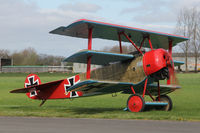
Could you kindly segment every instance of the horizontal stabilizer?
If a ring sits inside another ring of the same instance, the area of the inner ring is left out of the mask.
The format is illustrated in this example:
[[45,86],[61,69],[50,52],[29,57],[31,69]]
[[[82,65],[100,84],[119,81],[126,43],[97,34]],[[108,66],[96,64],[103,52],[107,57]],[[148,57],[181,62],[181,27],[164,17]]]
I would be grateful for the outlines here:
[[92,56],[91,60],[91,64],[102,65],[106,65],[113,62],[123,61],[131,59],[135,58],[134,57],[134,56],[130,54],[120,54],[116,53],[100,52],[96,51],[84,50],[85,51],[81,51],[74,54],[64,60],[64,61],[69,62],[83,63],[87,63],[87,57]]
[[34,91],[37,90],[41,90],[47,88],[51,88],[51,87],[59,85],[63,80],[57,80],[59,81],[55,81],[46,83],[43,84],[30,86],[26,88],[16,89],[9,92],[12,93],[25,93],[32,92],[34,89]]

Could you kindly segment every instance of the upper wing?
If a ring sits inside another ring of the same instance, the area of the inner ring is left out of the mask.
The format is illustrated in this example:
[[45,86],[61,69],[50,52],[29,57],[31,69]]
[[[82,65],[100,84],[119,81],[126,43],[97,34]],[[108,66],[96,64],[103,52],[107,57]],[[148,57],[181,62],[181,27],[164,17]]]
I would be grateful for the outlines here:
[[133,55],[129,54],[121,54],[113,53],[101,52],[85,50],[83,51],[81,51],[74,54],[64,60],[64,61],[69,62],[86,63],[87,63],[87,58],[88,56],[92,56],[91,60],[91,64],[104,65],[106,65],[112,62],[123,61],[130,59],[133,59],[134,57]]
[[[82,19],[73,23],[68,26],[62,26],[50,32],[51,33],[56,34],[69,36],[83,38],[88,38],[88,29],[92,27],[93,28],[93,32],[92,37],[95,38],[99,38],[111,40],[118,40],[118,33],[123,32],[124,32],[131,37],[132,40],[139,46],[142,41],[144,36],[149,36],[151,39],[152,44],[154,48],[161,48],[168,49],[169,40],[172,40],[173,42],[173,46],[174,46],[178,43],[189,39],[187,37],[172,34],[164,33],[153,31],[147,30],[131,27],[113,24],[96,21]],[[125,42],[130,42],[123,36],[121,36],[121,40]],[[145,47],[149,47],[149,44],[148,46],[146,41],[143,46]]]

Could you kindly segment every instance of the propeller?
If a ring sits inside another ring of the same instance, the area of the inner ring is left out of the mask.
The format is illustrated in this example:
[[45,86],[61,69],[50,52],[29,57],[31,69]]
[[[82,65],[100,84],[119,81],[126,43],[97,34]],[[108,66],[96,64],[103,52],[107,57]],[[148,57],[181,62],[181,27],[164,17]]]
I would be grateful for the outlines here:
[[169,55],[167,60],[166,61],[167,66],[169,73],[168,79],[167,82],[168,85],[178,85],[178,80],[177,80],[175,71],[174,67],[174,63],[172,59],[171,55]]

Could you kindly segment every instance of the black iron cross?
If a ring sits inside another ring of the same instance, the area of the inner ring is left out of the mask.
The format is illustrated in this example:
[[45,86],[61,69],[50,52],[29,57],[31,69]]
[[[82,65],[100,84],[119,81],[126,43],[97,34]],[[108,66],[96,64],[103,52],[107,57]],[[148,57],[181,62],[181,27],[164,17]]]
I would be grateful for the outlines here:
[[29,82],[29,83],[26,84],[26,88],[27,87],[35,85],[39,85],[39,84],[38,80],[34,81],[34,77],[30,77],[28,78]]
[[70,87],[74,85],[74,78],[70,78],[69,80],[68,78],[69,84],[70,85],[66,85],[64,86],[67,93],[69,87]]

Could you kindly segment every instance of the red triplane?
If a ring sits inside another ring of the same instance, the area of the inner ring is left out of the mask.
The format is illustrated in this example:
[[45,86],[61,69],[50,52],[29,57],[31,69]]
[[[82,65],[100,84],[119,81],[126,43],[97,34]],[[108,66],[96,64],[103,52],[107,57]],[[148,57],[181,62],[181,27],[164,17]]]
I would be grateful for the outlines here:
[[[49,99],[58,99],[75,98],[89,96],[106,94],[119,92],[130,95],[127,102],[127,109],[132,112],[138,112],[143,111],[145,107],[155,106],[161,109],[168,111],[172,109],[172,100],[166,95],[181,87],[175,84],[176,80],[174,72],[174,65],[179,65],[184,63],[182,62],[172,60],[172,47],[176,45],[177,43],[188,40],[188,38],[181,36],[152,31],[136,28],[90,20],[82,19],[73,23],[66,27],[64,26],[57,28],[49,33],[88,39],[88,49],[77,52],[64,60],[68,62],[87,63],[87,73],[82,73],[66,79],[41,84],[39,77],[35,74],[31,74],[26,78],[24,86],[25,88],[13,90],[10,93],[25,93],[29,98],[34,99],[42,100],[41,106]],[[98,38],[119,41],[119,49],[120,53],[111,53],[92,50],[92,38]],[[121,42],[130,42],[137,51],[129,54],[123,54],[122,46]],[[91,64],[102,65],[102,67],[91,71]],[[144,100],[144,95],[149,95],[152,101],[148,102]],[[167,85],[160,85],[159,80],[167,80]],[[141,47],[151,49],[147,52],[141,51]]]

